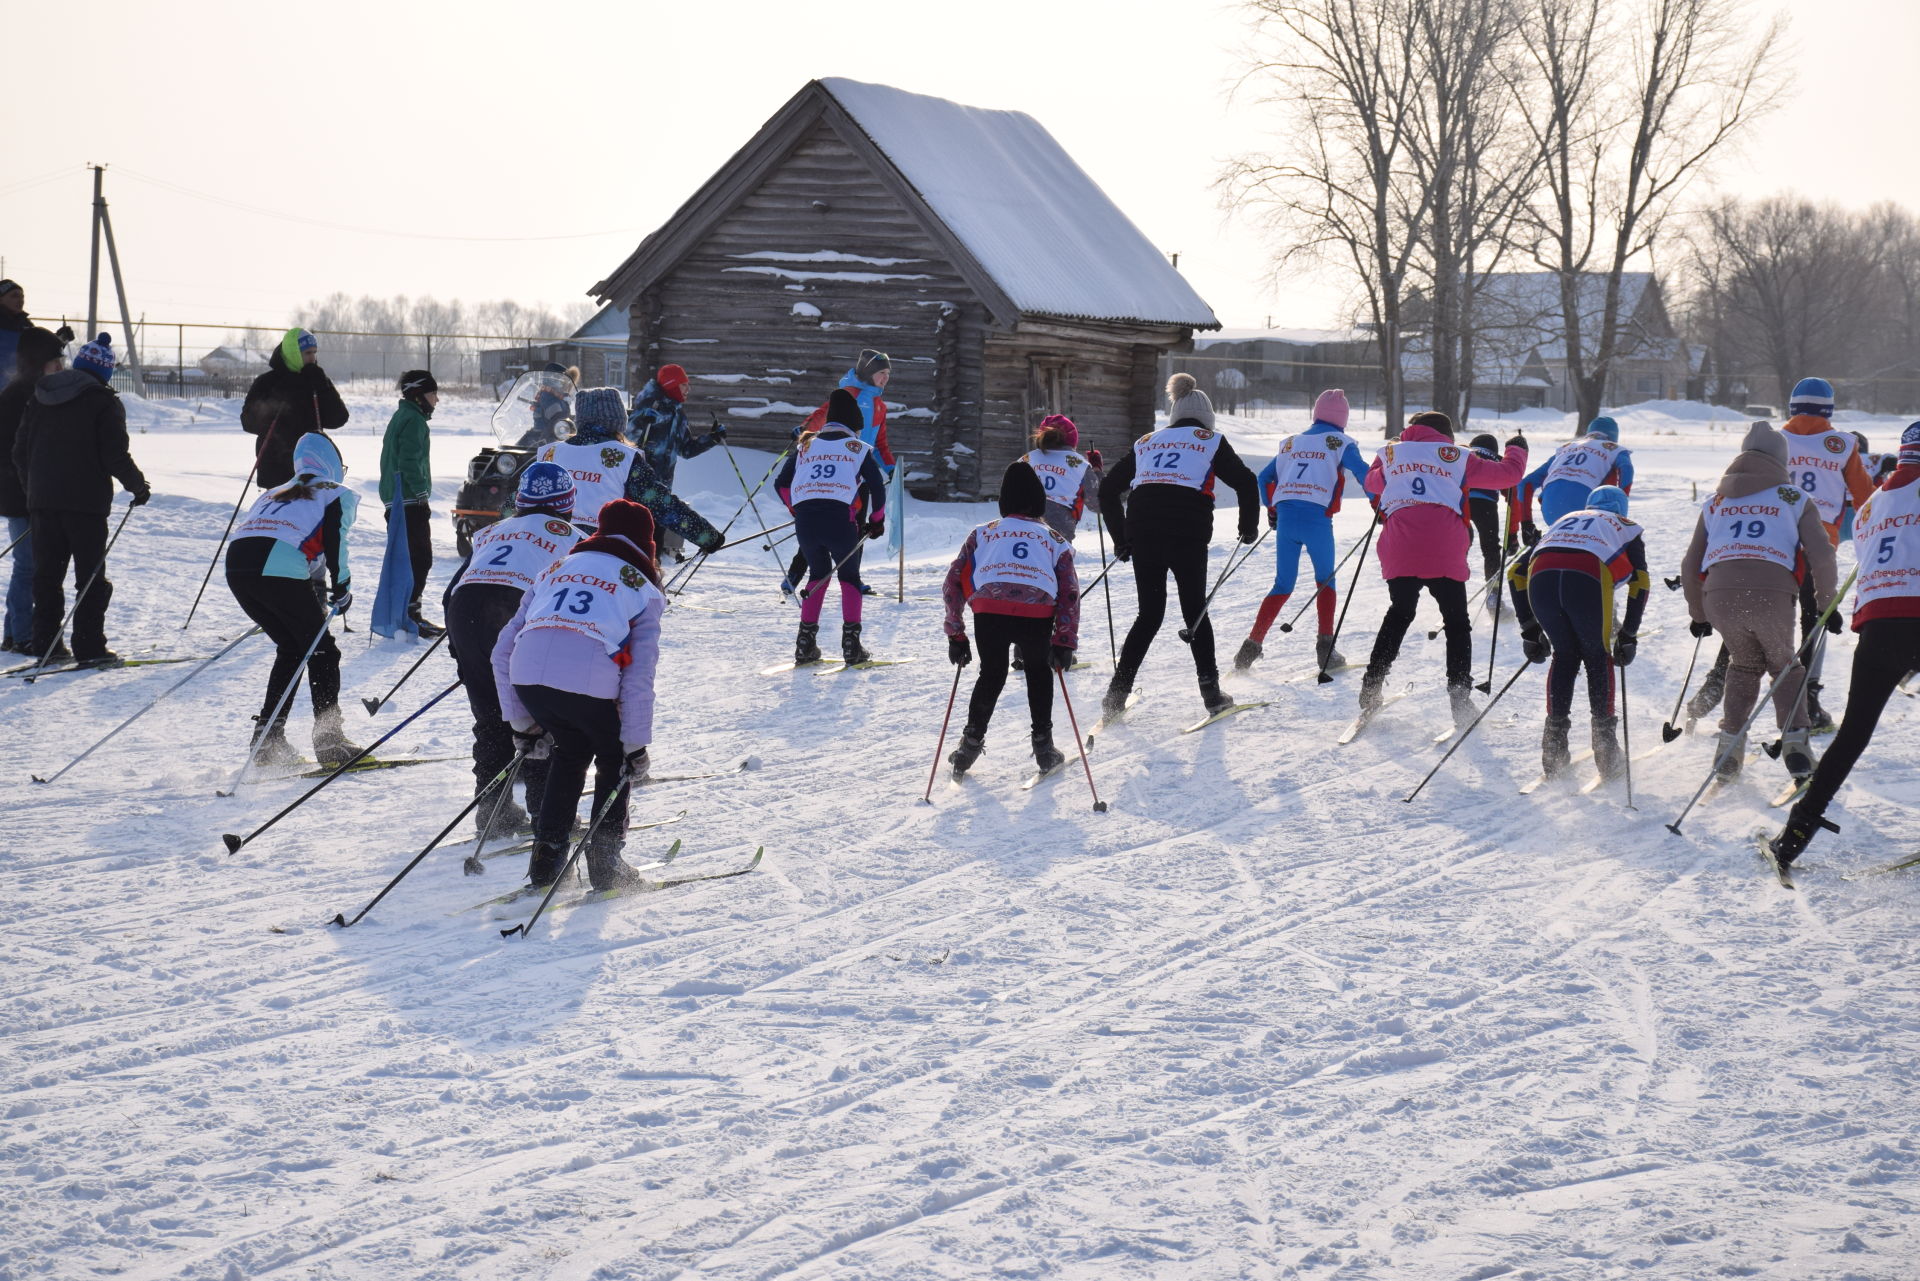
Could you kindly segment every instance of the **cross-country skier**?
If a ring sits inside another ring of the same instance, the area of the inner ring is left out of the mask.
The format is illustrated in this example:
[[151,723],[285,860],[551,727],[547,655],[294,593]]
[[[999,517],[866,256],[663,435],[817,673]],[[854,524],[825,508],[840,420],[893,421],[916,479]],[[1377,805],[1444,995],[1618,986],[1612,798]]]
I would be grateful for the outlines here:
[[[1484,579],[1495,579],[1507,556],[1514,550],[1519,515],[1512,488],[1503,489],[1477,488],[1469,490],[1468,499],[1469,518],[1477,536],[1482,558]],[[1480,433],[1468,445],[1477,455],[1490,461],[1498,461],[1501,456],[1499,442],[1492,433]],[[1500,504],[1503,494],[1507,500],[1507,517],[1503,525],[1500,513]],[[1496,599],[1490,591],[1489,603]]]
[[[1789,418],[1782,428],[1787,450],[1788,482],[1813,500],[1832,546],[1839,546],[1841,513],[1849,497],[1856,507],[1864,503],[1875,487],[1863,461],[1855,436],[1830,424],[1835,404],[1834,388],[1826,380],[1809,376],[1798,381],[1789,399]],[[1808,669],[1807,708],[1810,726],[1817,732],[1830,728],[1834,721],[1820,702],[1824,648],[1816,651]],[[1799,596],[1801,645],[1804,650],[1820,611],[1804,579]]]
[[1098,488],[1104,473],[1099,451],[1078,452],[1079,432],[1074,421],[1063,415],[1056,414],[1045,416],[1030,438],[1030,450],[1023,458],[1039,477],[1045,492],[1045,522],[1070,544],[1077,531],[1079,520],[1084,510],[1101,511]]
[[[643,452],[665,488],[673,488],[678,460],[698,457],[726,439],[726,428],[716,422],[708,432],[696,438],[689,427],[685,403],[689,382],[687,371],[678,364],[663,364],[635,398],[629,415],[627,437]],[[660,529],[659,549],[679,561],[685,559],[680,537],[671,530]]]
[[[1776,720],[1783,733],[1782,761],[1797,779],[1813,770],[1805,700],[1806,676],[1795,642],[1794,611],[1802,575],[1810,571],[1815,596],[1823,608],[1835,592],[1835,555],[1812,499],[1788,483],[1786,438],[1763,422],[1755,422],[1701,512],[1680,570],[1694,636],[1719,632],[1731,657],[1713,770],[1724,780],[1739,776],[1746,749],[1744,725],[1760,694],[1762,676],[1773,676]],[[1838,630],[1838,612],[1829,616],[1831,629]]]
[[793,516],[796,542],[807,563],[808,581],[801,604],[801,620],[795,643],[795,664],[819,661],[818,628],[829,579],[838,572],[843,619],[842,656],[849,665],[865,662],[871,657],[860,643],[862,604],[859,584],[860,540],[884,534],[885,482],[874,450],[859,438],[860,409],[854,395],[842,387],[831,395],[826,422],[820,431],[803,433],[775,480],[776,489]]
[[240,607],[276,644],[276,652],[255,733],[256,759],[271,766],[296,763],[300,758],[284,736],[287,707],[280,706],[283,695],[317,634],[320,638],[306,666],[314,718],[313,744],[321,763],[338,766],[361,751],[346,738],[338,705],[340,655],[331,633],[322,633],[330,616],[319,600],[314,579],[331,579],[328,601],[343,612],[352,599],[347,535],[357,514],[358,496],[344,486],[346,469],[334,442],[323,433],[308,433],[297,440],[292,453],[293,480],[260,494],[233,536],[226,553],[226,581]]
[[[853,365],[840,381],[839,388],[854,396],[862,420],[855,433],[874,453],[884,480],[891,480],[897,462],[888,442],[887,425],[888,406],[882,395],[890,380],[891,362],[886,353],[873,349],[861,349]],[[831,398],[819,406],[794,433],[795,441],[806,432],[819,432],[830,420]],[[795,551],[782,590],[790,592],[796,588],[807,566],[804,553]],[[857,589],[864,595],[874,595],[872,587],[856,577]]]
[[490,661],[502,712],[523,744],[551,738],[547,777],[539,803],[528,875],[533,886],[551,885],[561,870],[589,763],[595,766],[594,815],[606,811],[585,852],[590,883],[598,891],[630,884],[638,875],[621,857],[626,832],[629,785],[648,776],[661,617],[665,605],[654,557],[654,521],[644,505],[618,498],[598,511],[598,532],[538,576],[495,642]]
[[1070,669],[1077,644],[1079,591],[1071,541],[1049,526],[1046,516],[1051,502],[1034,467],[1018,459],[1005,472],[998,497],[1001,518],[971,531],[948,571],[943,589],[950,662],[963,666],[972,659],[962,611],[970,608],[982,666],[969,701],[967,720],[958,745],[948,758],[957,774],[965,772],[983,751],[986,729],[1007,679],[1009,646],[1017,650],[1024,661],[1034,758],[1042,774],[1058,769],[1066,759],[1052,741],[1052,672]]
[[269,368],[252,382],[243,403],[240,419],[244,431],[256,436],[257,484],[264,489],[283,485],[294,476],[293,454],[297,441],[307,433],[324,433],[345,425],[350,415],[334,385],[318,363],[318,339],[309,331],[296,327],[287,331],[268,357]]
[[1340,510],[1344,485],[1343,470],[1364,488],[1367,469],[1356,442],[1345,433],[1351,409],[1343,389],[1328,389],[1319,394],[1313,407],[1313,421],[1306,432],[1282,439],[1275,456],[1258,475],[1259,490],[1265,502],[1269,527],[1275,531],[1276,569],[1274,579],[1234,660],[1236,670],[1246,670],[1262,655],[1264,641],[1276,617],[1295,589],[1301,552],[1309,555],[1315,576],[1317,620],[1316,663],[1322,670],[1345,663],[1333,650],[1336,599],[1334,542],[1331,517]]
[[1142,436],[1102,479],[1099,497],[1118,561],[1133,561],[1138,607],[1103,702],[1103,717],[1119,717],[1148,650],[1165,616],[1168,574],[1174,578],[1183,618],[1190,631],[1192,656],[1203,702],[1209,714],[1225,711],[1234,701],[1221,690],[1211,619],[1199,619],[1207,594],[1207,554],[1214,523],[1216,480],[1225,481],[1238,495],[1238,534],[1242,544],[1256,543],[1261,503],[1258,480],[1215,426],[1213,405],[1191,374],[1175,373],[1167,382],[1168,425]]
[[1523,537],[1531,545],[1541,533],[1532,516],[1533,497],[1538,492],[1543,519],[1550,525],[1570,511],[1584,509],[1589,491],[1600,484],[1615,484],[1630,495],[1633,479],[1631,452],[1618,446],[1619,427],[1613,418],[1602,416],[1591,421],[1585,434],[1558,447],[1551,457],[1522,480],[1520,491]]
[[1361,715],[1368,716],[1381,704],[1385,682],[1416,612],[1420,591],[1425,590],[1440,608],[1446,635],[1446,680],[1455,723],[1464,726],[1476,712],[1471,699],[1472,632],[1466,604],[1467,554],[1473,536],[1466,511],[1467,492],[1473,488],[1500,489],[1519,483],[1526,470],[1527,444],[1518,433],[1508,440],[1503,458],[1491,461],[1453,443],[1454,425],[1445,413],[1430,411],[1414,415],[1398,440],[1387,444],[1373,460],[1364,485],[1376,501],[1382,520],[1377,555],[1391,602],[1376,637],[1359,692]]
[[616,388],[591,388],[579,390],[574,397],[575,434],[569,441],[548,445],[539,452],[537,461],[556,462],[568,470],[576,482],[575,523],[592,528],[593,517],[606,503],[622,497],[646,505],[658,527],[672,530],[705,552],[714,550],[724,541],[720,533],[662,482],[640,450],[623,438],[627,417],[622,394]]
[[[447,597],[446,612],[449,640],[474,719],[474,772],[476,790],[492,780],[513,758],[513,738],[501,710],[490,658],[501,631],[518,610],[524,595],[540,574],[570,553],[588,532],[570,523],[577,488],[567,470],[554,463],[536,462],[525,467],[519,476],[513,514],[475,532],[471,555],[457,571]],[[526,812],[516,812],[509,803],[501,808],[500,831],[526,827],[529,813],[536,812],[547,768],[545,759],[528,758],[521,767],[528,800]],[[485,805],[476,809],[476,823],[486,824]]]
[[1852,626],[1858,636],[1846,706],[1839,729],[1780,834],[1770,843],[1777,861],[1791,865],[1820,827],[1838,831],[1824,813],[1870,740],[1893,689],[1912,671],[1920,668],[1920,483],[1920,421],[1909,425],[1902,434],[1895,470],[1859,510],[1854,539],[1859,574]]
[[[1577,675],[1585,668],[1595,762],[1602,779],[1615,778],[1622,766],[1614,688],[1614,668],[1632,663],[1650,582],[1641,527],[1627,518],[1628,495],[1611,485],[1594,487],[1583,509],[1562,516],[1516,562],[1508,573],[1524,651],[1530,662],[1548,661],[1547,714],[1542,743],[1543,773],[1554,777],[1568,765],[1572,703]],[[1626,614],[1616,636],[1614,629],[1614,589],[1621,583],[1628,584]]]

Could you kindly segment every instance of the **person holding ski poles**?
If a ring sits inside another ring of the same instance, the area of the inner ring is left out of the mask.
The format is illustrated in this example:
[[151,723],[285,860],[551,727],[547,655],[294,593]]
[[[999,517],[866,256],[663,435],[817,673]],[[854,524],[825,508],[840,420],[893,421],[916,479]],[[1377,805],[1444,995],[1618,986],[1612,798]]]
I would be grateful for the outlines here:
[[672,530],[703,551],[712,552],[725,541],[719,531],[670,490],[638,448],[623,438],[627,420],[623,396],[617,388],[582,388],[574,397],[575,432],[568,441],[551,444],[540,450],[536,460],[557,463],[570,472],[576,484],[575,522],[590,528],[603,505],[621,497],[647,506],[657,527]]
[[[678,460],[698,457],[726,439],[726,428],[716,422],[707,434],[695,438],[689,427],[685,403],[689,382],[688,372],[678,364],[662,365],[634,400],[628,420],[627,438],[641,450],[665,487],[673,488]],[[660,551],[684,562],[683,540],[673,530],[659,530]]]
[[[874,452],[884,482],[891,480],[897,462],[888,442],[887,425],[887,405],[882,395],[890,380],[891,362],[886,353],[873,349],[861,349],[853,366],[840,380],[838,389],[847,391],[857,404],[861,423],[856,427],[849,421],[831,416],[832,397],[814,410],[793,434],[796,443],[805,433],[819,433],[829,421],[838,421],[854,430],[860,440]],[[805,554],[796,550],[781,588],[790,594],[798,585],[807,566]],[[857,588],[864,595],[874,595],[873,588],[856,577]]]
[[[1576,676],[1585,669],[1595,763],[1602,780],[1617,777],[1624,763],[1617,732],[1614,669],[1632,663],[1650,582],[1641,527],[1627,518],[1628,496],[1618,486],[1604,485],[1589,491],[1586,508],[1562,516],[1514,564],[1508,574],[1525,657],[1531,662],[1548,662],[1547,713],[1542,740],[1542,771],[1549,779],[1561,773],[1570,762],[1569,734]],[[1614,629],[1614,591],[1621,582],[1628,585],[1625,617],[1616,636]]]
[[948,756],[957,777],[982,754],[987,727],[1008,676],[1008,648],[1022,655],[1031,723],[1031,746],[1041,775],[1060,769],[1066,759],[1052,741],[1053,672],[1069,670],[1077,644],[1079,593],[1071,540],[1050,526],[1047,516],[1052,503],[1036,470],[1023,459],[1008,465],[998,495],[1001,517],[970,532],[947,574],[942,591],[950,662],[961,667],[973,660],[963,621],[963,609],[970,609],[981,658],[981,669],[969,701],[967,720],[956,750]]
[[255,447],[257,463],[255,482],[263,489],[284,485],[295,476],[294,453],[297,441],[306,434],[327,432],[345,425],[350,415],[333,383],[318,363],[318,339],[309,331],[296,327],[289,329],[268,356],[268,369],[253,381],[243,402],[240,419],[243,430],[257,437]]
[[[1814,770],[1805,700],[1806,672],[1795,644],[1794,612],[1802,577],[1810,573],[1821,608],[1834,597],[1836,572],[1834,551],[1812,499],[1788,482],[1786,438],[1762,421],[1753,423],[1711,497],[1703,505],[1680,571],[1694,637],[1720,633],[1730,659],[1713,770],[1725,782],[1738,777],[1745,763],[1745,725],[1760,694],[1763,674],[1775,677],[1773,692],[1777,723],[1783,734],[1782,761],[1795,778],[1804,778]],[[1838,612],[1829,615],[1829,630],[1839,630]]]
[[1560,446],[1548,460],[1521,481],[1519,502],[1523,518],[1522,533],[1529,546],[1537,542],[1541,531],[1532,518],[1533,495],[1538,492],[1543,517],[1550,525],[1569,512],[1584,509],[1589,491],[1600,484],[1613,484],[1630,494],[1633,481],[1631,453],[1618,445],[1619,429],[1612,417],[1595,417],[1584,434]]
[[[1876,487],[1863,462],[1861,446],[1853,434],[1833,426],[1830,421],[1835,405],[1834,389],[1826,379],[1810,377],[1799,380],[1789,398],[1789,418],[1781,429],[1787,448],[1786,468],[1790,484],[1804,492],[1817,509],[1830,543],[1837,548],[1840,542],[1842,513],[1849,499],[1857,507],[1865,503]],[[1820,702],[1824,648],[1814,651],[1808,669],[1806,702],[1810,729],[1821,733],[1833,727],[1833,719]],[[1820,611],[1806,580],[1802,580],[1799,599],[1799,633],[1802,650],[1806,648]]]
[[1857,511],[1854,536],[1856,564],[1860,567],[1852,625],[1858,638],[1845,710],[1838,730],[1779,834],[1770,842],[1775,859],[1784,866],[1791,865],[1819,829],[1839,830],[1824,814],[1872,737],[1894,688],[1920,665],[1920,483],[1920,421],[1903,430],[1894,470]]
[[1472,536],[1466,505],[1470,488],[1499,489],[1519,483],[1525,472],[1528,444],[1520,433],[1508,438],[1503,458],[1491,461],[1453,443],[1453,421],[1444,413],[1429,411],[1413,415],[1399,439],[1386,445],[1372,462],[1364,487],[1375,499],[1381,518],[1378,558],[1391,602],[1377,634],[1358,693],[1362,717],[1370,717],[1384,700],[1384,686],[1424,589],[1439,605],[1446,635],[1445,664],[1447,689],[1456,726],[1465,726],[1477,711],[1471,699],[1472,632],[1466,604],[1467,554]]
[[1269,527],[1275,531],[1276,576],[1234,661],[1235,669],[1245,671],[1261,656],[1268,631],[1295,588],[1301,551],[1309,555],[1315,575],[1317,620],[1316,663],[1322,671],[1346,661],[1333,652],[1336,598],[1333,517],[1341,507],[1344,471],[1364,487],[1367,471],[1356,442],[1345,433],[1351,410],[1343,389],[1322,391],[1313,406],[1313,422],[1307,432],[1282,440],[1274,457],[1259,474],[1258,485],[1265,502]]
[[819,661],[818,631],[828,580],[837,573],[843,617],[842,656],[849,666],[871,660],[861,643],[860,539],[878,539],[885,531],[885,482],[874,450],[859,438],[860,410],[854,395],[842,387],[831,394],[826,422],[820,431],[803,433],[775,479],[776,490],[793,516],[796,542],[807,563],[809,577],[801,605],[801,619],[795,643],[794,664],[803,665]]
[[1214,407],[1191,374],[1175,373],[1167,383],[1168,425],[1140,437],[1104,476],[1098,493],[1113,540],[1115,560],[1133,562],[1139,612],[1122,646],[1117,667],[1103,699],[1103,719],[1112,720],[1123,713],[1139,669],[1165,616],[1168,574],[1174,579],[1183,618],[1191,634],[1191,650],[1201,696],[1209,715],[1228,709],[1234,701],[1220,689],[1212,621],[1199,617],[1207,599],[1207,555],[1214,524],[1216,481],[1224,480],[1238,494],[1238,536],[1243,545],[1257,542],[1260,501],[1258,480],[1215,426]]
[[[276,650],[254,736],[254,759],[267,765],[291,765],[301,760],[283,732],[291,699],[282,700],[305,658],[314,719],[313,744],[320,763],[333,767],[354,758],[362,749],[347,740],[338,703],[340,654],[327,626],[333,612],[344,613],[352,599],[347,536],[357,514],[358,496],[344,486],[346,469],[336,445],[323,432],[302,435],[292,447],[292,481],[261,493],[236,529],[226,551],[226,581],[241,609],[275,642]],[[332,583],[324,606],[317,587],[322,578]]]
[[593,814],[601,817],[585,850],[590,884],[597,891],[631,885],[639,875],[623,858],[630,785],[648,777],[661,618],[666,604],[654,556],[654,519],[643,504],[618,498],[598,510],[598,531],[538,575],[494,643],[490,662],[501,710],[519,743],[530,748],[544,737],[551,742],[546,782],[538,804],[527,878],[536,888],[553,884],[562,869],[589,763],[595,767]]
[[[445,603],[449,641],[474,719],[473,771],[478,792],[512,762],[513,737],[501,709],[492,667],[492,653],[502,630],[515,614],[539,575],[571,552],[589,533],[570,523],[577,489],[570,474],[556,463],[535,462],[526,466],[519,475],[513,513],[475,532],[471,553],[454,574]],[[527,799],[526,811],[515,811],[509,802],[501,807],[500,830],[524,829],[537,809],[547,770],[547,760],[528,757],[521,766]],[[478,806],[474,816],[484,838],[486,820]]]

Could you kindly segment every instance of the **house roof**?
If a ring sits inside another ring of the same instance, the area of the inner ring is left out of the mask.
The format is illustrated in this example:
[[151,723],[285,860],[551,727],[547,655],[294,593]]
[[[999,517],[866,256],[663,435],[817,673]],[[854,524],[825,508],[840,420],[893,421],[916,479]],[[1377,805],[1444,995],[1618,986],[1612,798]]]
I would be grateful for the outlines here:
[[[1479,315],[1489,331],[1480,338],[1481,343],[1515,352],[1534,349],[1543,360],[1562,360],[1565,356],[1565,322],[1558,274],[1543,272],[1500,272],[1489,277],[1478,298]],[[1619,317],[1622,323],[1621,354],[1648,354],[1640,349],[1650,340],[1667,336],[1644,333],[1632,324],[1655,281],[1651,272],[1622,273]],[[1577,293],[1583,348],[1591,354],[1596,345],[1605,302],[1606,276],[1602,273],[1582,273]]]
[[1219,325],[1211,309],[1156,248],[1036,120],[1024,113],[977,108],[885,86],[832,77],[811,82],[612,275],[589,291],[605,300],[625,303],[669,270],[697,244],[703,234],[761,182],[822,119],[871,165],[915,214],[1000,323],[1013,324],[1023,314],[1213,329]]
[[600,339],[624,339],[628,336],[630,327],[628,315],[623,309],[609,305],[604,307],[571,335],[571,340]]
[[1259,329],[1247,328],[1223,328],[1203,338],[1195,339],[1195,346],[1202,349],[1224,343],[1268,342],[1291,346],[1316,346],[1324,344],[1368,341],[1370,336],[1366,331],[1354,328],[1343,329],[1284,327]]

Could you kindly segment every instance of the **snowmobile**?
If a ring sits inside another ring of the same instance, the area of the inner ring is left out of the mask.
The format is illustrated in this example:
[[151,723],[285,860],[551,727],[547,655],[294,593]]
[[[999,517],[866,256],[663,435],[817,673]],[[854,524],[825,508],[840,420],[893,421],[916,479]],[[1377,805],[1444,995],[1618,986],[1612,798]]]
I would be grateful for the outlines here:
[[455,500],[453,517],[458,553],[463,558],[469,555],[474,533],[504,517],[516,491],[518,472],[534,459],[537,450],[549,444],[569,439],[573,433],[571,402],[576,386],[570,371],[551,364],[545,369],[521,373],[496,407],[490,423],[497,445],[482,448],[468,465],[467,478]]

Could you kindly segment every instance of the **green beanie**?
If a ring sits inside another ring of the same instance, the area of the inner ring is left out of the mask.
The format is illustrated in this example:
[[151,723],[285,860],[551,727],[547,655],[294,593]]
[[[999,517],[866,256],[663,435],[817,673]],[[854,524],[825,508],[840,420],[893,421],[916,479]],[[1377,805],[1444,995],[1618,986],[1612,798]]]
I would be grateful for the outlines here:
[[307,352],[317,350],[317,341],[311,333],[298,326],[287,330],[278,346],[288,371],[299,372],[308,362]]

